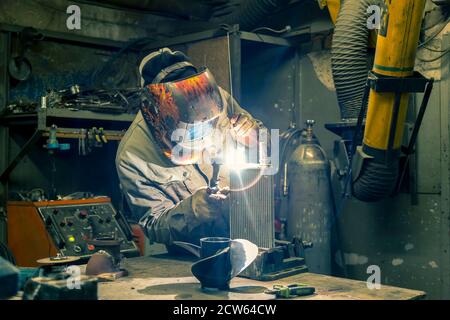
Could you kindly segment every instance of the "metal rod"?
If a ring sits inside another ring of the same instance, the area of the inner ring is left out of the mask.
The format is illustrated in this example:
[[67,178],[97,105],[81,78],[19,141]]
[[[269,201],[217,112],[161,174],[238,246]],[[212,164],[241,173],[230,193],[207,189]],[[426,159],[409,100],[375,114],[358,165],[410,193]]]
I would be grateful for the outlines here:
[[[415,145],[420,128],[422,124],[423,120],[428,104],[432,91],[435,79],[431,78],[426,88],[417,117],[409,143],[407,149],[405,150],[406,158],[397,186],[396,192],[399,192],[405,176],[406,174],[406,169],[408,166],[410,160],[410,156],[413,154]],[[413,204],[417,204],[413,198]]]
[[[81,138],[85,137],[88,130],[84,129],[68,128],[59,128],[59,126],[56,130],[56,137],[59,138],[74,139]],[[125,130],[103,130],[103,133],[107,140],[118,140],[118,141],[122,139],[126,132]],[[48,136],[51,129],[51,128],[47,127],[45,132],[43,132],[43,136],[47,137]],[[86,130],[86,133],[82,134],[82,130]]]
[[389,138],[388,142],[388,146],[386,154],[385,162],[389,165],[389,164],[392,159],[392,155],[395,138],[400,107],[402,94],[400,92],[396,92],[395,95],[395,99],[392,116],[390,126]]
[[428,84],[423,98],[421,104],[414,128],[411,137],[407,150],[407,154],[411,154],[413,152],[414,146],[416,142],[419,131],[422,124],[425,112],[430,98],[434,83],[434,79],[432,78],[431,78],[429,83]]

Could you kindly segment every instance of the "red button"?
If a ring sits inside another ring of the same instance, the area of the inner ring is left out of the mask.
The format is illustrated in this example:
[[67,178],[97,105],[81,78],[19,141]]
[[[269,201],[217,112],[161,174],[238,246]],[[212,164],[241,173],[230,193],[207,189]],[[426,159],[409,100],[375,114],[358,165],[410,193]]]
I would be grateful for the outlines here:
[[93,251],[95,248],[95,246],[93,245],[88,245],[87,247],[89,251]]
[[81,210],[79,213],[80,218],[86,218],[88,214],[89,213],[85,210]]

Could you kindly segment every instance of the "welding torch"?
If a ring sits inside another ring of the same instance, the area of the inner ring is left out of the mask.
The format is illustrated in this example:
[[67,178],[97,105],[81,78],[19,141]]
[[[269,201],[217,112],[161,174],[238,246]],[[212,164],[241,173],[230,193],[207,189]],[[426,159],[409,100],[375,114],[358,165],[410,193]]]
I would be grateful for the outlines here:
[[213,161],[212,165],[213,169],[212,177],[209,182],[209,186],[207,190],[208,193],[211,194],[215,194],[220,191],[219,185],[219,173],[221,165],[219,162],[220,161]]

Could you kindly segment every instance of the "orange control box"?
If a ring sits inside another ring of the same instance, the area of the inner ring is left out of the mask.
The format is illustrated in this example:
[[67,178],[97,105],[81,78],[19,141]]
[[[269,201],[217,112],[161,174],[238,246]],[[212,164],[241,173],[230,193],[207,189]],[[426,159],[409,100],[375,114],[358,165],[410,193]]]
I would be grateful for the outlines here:
[[10,201],[7,207],[8,245],[11,249],[16,259],[18,266],[29,267],[38,266],[36,260],[61,253],[70,256],[76,256],[87,259],[96,251],[94,247],[88,243],[90,239],[112,237],[122,240],[121,252],[127,256],[136,256],[140,254],[136,245],[132,240],[131,230],[127,222],[119,218],[108,197],[100,197],[91,199],[44,201],[40,202]]

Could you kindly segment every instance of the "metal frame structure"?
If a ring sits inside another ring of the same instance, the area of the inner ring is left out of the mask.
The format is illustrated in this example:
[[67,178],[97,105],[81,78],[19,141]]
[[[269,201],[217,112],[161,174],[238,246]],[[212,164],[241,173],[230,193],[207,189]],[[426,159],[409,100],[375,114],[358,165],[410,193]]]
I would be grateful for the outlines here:
[[[262,43],[280,46],[293,47],[295,43],[289,39],[262,34],[258,34],[239,30],[239,25],[233,25],[231,26],[225,26],[221,28],[204,31],[200,32],[171,38],[167,40],[153,42],[150,45],[144,46],[143,50],[151,51],[165,47],[169,47],[191,43],[227,36],[229,37],[230,71],[231,76],[232,94],[238,101],[241,97],[241,44],[242,40]],[[309,29],[303,29],[295,36],[304,36],[308,38],[310,34]]]
[[[44,136],[48,136],[51,129],[50,126],[54,124],[57,120],[66,119],[93,120],[105,122],[110,121],[131,123],[135,116],[130,114],[102,114],[89,111],[74,111],[66,109],[49,109],[40,109],[36,114],[29,114],[9,115],[0,120],[0,124],[10,126],[29,125],[30,121],[35,123],[37,127],[33,134],[23,146],[19,152],[3,171],[0,175],[0,183],[6,183],[10,174],[19,163],[31,150],[34,145]],[[67,128],[58,128],[56,137],[65,138],[84,138],[81,133],[81,129]],[[126,132],[122,130],[109,130],[105,132],[105,137],[109,140],[119,140]]]

